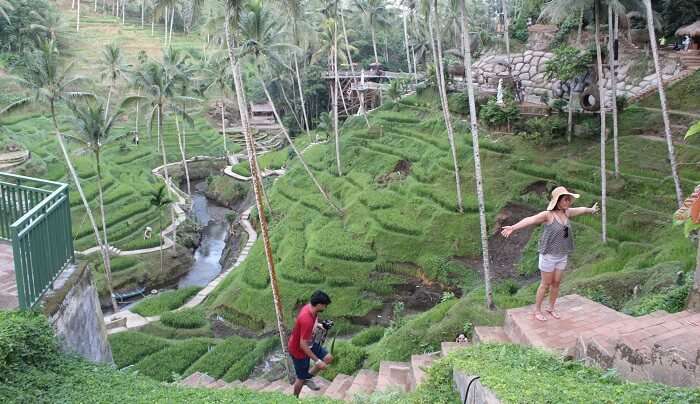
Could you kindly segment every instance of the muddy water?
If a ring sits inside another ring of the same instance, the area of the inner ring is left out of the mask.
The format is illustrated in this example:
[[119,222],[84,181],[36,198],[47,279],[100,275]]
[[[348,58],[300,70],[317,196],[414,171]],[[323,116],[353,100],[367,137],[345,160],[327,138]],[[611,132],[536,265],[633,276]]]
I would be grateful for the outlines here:
[[178,288],[190,286],[205,286],[220,274],[222,267],[220,262],[223,251],[226,245],[225,241],[228,227],[225,217],[231,210],[214,204],[205,197],[206,182],[195,183],[195,191],[192,196],[192,207],[193,217],[196,222],[203,226],[201,243],[194,253],[194,263],[189,273],[178,281]]

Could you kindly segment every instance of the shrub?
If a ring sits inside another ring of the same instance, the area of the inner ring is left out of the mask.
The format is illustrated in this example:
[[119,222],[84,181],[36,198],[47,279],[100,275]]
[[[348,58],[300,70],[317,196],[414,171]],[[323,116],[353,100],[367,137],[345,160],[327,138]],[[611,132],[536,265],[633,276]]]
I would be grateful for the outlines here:
[[203,327],[208,323],[204,316],[204,312],[200,309],[193,308],[189,308],[184,310],[167,312],[161,315],[160,321],[165,325],[171,327],[176,328],[191,329]]
[[556,116],[551,117],[539,117],[530,119],[525,122],[526,136],[531,139],[542,145],[549,146],[556,144],[563,140],[566,133],[566,122],[562,117]]
[[21,369],[26,366],[36,366],[44,364],[54,359],[57,353],[57,346],[52,329],[48,323],[46,317],[36,312],[28,311],[0,311],[0,381],[9,371]]
[[171,344],[165,339],[146,334],[141,332],[130,331],[126,331],[110,335],[109,340],[111,346],[114,361],[117,368],[121,368],[135,364],[147,356],[168,347]]
[[185,288],[163,292],[156,296],[145,298],[130,310],[145,317],[159,315],[167,311],[176,309],[183,305],[189,298],[199,292],[202,288],[195,286],[191,286]]
[[148,356],[137,364],[136,368],[139,372],[156,380],[166,382],[171,382],[175,380],[177,375],[182,375],[185,370],[209,350],[214,344],[210,339],[191,339],[185,341],[176,343],[166,348]]
[[185,373],[190,374],[197,372],[201,372],[217,379],[222,377],[230,368],[233,364],[237,362],[254,349],[256,345],[254,341],[242,338],[234,335],[218,345],[194,363]]
[[479,114],[479,118],[490,126],[496,126],[515,122],[519,115],[519,110],[517,105],[511,97],[504,97],[504,106],[499,106],[496,102],[496,97],[492,97],[486,104],[481,107]]
[[254,349],[246,354],[231,366],[223,377],[224,381],[229,382],[236,380],[243,380],[248,377],[257,363],[258,363],[279,344],[279,338],[271,337],[258,342]]
[[377,342],[384,336],[385,331],[383,327],[379,326],[372,326],[362,331],[356,335],[351,339],[351,343],[356,346],[361,347],[367,346]]
[[333,380],[337,374],[344,374],[351,375],[361,368],[364,361],[367,357],[367,352],[363,349],[347,342],[336,342],[333,348],[332,354],[334,359],[330,366],[324,371],[323,376],[329,380]]

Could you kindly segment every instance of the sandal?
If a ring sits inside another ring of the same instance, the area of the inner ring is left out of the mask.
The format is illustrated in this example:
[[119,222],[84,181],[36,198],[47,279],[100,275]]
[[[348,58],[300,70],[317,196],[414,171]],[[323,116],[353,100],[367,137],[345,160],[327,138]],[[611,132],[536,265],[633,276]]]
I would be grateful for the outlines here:
[[535,319],[539,320],[540,321],[547,321],[546,315],[545,317],[541,312],[535,312],[534,315]]
[[558,319],[560,319],[561,318],[558,312],[557,312],[553,309],[546,309],[545,311],[550,314],[553,318]]

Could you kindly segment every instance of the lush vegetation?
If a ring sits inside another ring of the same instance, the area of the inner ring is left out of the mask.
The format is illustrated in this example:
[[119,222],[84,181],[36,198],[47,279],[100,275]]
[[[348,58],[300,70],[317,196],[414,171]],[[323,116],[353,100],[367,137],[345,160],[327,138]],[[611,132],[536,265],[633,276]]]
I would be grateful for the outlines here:
[[181,289],[165,291],[155,296],[147,297],[141,301],[130,310],[133,312],[139,314],[145,317],[159,315],[178,308],[184,304],[188,299],[196,294],[201,288],[194,286],[182,288]]
[[503,403],[521,403],[540,402],[544,398],[550,402],[589,403],[593,401],[623,403],[661,402],[668,403],[686,403],[700,400],[700,391],[696,389],[684,389],[649,383],[632,383],[620,380],[613,372],[586,367],[577,362],[567,361],[541,350],[514,345],[480,344],[456,352],[444,359],[439,360],[429,371],[427,381],[418,391],[415,402],[426,403],[454,403],[458,401],[458,395],[451,389],[452,369],[458,369],[467,375],[479,375],[481,383],[493,392]]

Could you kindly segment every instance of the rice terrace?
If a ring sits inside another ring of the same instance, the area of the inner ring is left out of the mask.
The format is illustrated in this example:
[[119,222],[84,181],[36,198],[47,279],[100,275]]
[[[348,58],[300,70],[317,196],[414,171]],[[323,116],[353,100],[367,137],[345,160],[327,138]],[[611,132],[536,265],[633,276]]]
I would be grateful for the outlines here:
[[700,3],[693,0],[342,0],[0,0],[0,402],[7,403],[640,403],[700,403]]

